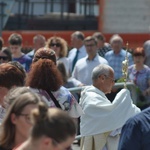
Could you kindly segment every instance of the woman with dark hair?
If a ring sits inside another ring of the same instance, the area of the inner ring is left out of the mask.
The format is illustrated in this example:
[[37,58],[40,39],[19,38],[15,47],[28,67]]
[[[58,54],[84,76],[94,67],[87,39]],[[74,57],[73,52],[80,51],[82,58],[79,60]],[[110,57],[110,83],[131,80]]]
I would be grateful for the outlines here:
[[6,47],[1,50],[0,51],[0,63],[5,63],[11,61],[12,61],[12,56],[10,50]]
[[31,87],[34,92],[38,93],[43,96],[42,98],[44,99],[49,106],[50,107],[58,107],[66,111],[68,111],[69,115],[73,118],[78,118],[82,113],[81,107],[79,105],[76,100],[73,96],[67,89],[62,86],[63,84],[61,75],[55,64],[56,64],[56,59],[55,52],[52,50],[48,48],[42,48],[38,50],[37,50],[34,56],[32,65],[29,73],[26,79],[26,86],[27,86]]
[[146,102],[150,103],[150,68],[148,66],[144,65],[145,55],[144,49],[141,47],[136,48],[133,52],[133,56],[134,64],[130,66],[129,67],[128,71],[129,75],[129,80],[133,82],[138,87],[140,95],[140,101]]
[[71,145],[75,137],[76,132],[76,128],[74,123],[72,119],[67,115],[67,113],[59,109],[55,108],[47,109],[45,106],[41,104],[38,108],[34,109],[31,113],[31,119],[33,126],[29,137],[27,141],[25,142],[19,147],[16,150],[61,150],[66,150],[70,149],[70,145]]
[[15,66],[11,64],[7,63],[2,63],[4,64],[0,64],[0,105],[3,105],[3,99],[4,97],[11,88],[15,86],[23,86],[24,84],[25,76],[23,72]]
[[50,38],[49,38],[47,42],[47,45],[45,45],[49,48],[53,49],[55,51],[57,60],[58,61],[62,62],[64,64],[66,71],[67,74],[69,74],[69,61],[67,57],[66,58],[68,51],[67,42],[62,38],[60,37],[54,36]]
[[[3,150],[11,150],[15,147],[18,146],[24,142],[27,138],[29,134],[29,130],[30,130],[32,124],[31,123],[30,116],[29,116],[32,109],[37,108],[38,104],[42,103],[41,102],[41,98],[37,95],[30,91],[30,89],[28,92],[25,88],[25,92],[22,94],[17,94],[17,96],[13,101],[11,105],[9,106],[3,121],[1,125],[0,132],[0,149]],[[15,92],[17,93],[17,91]]]

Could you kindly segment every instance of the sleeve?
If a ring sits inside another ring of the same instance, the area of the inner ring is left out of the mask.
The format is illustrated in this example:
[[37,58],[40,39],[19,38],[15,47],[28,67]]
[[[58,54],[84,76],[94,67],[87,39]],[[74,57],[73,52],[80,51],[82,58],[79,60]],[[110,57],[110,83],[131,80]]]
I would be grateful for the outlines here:
[[83,84],[83,83],[76,79],[72,77],[69,79],[74,83],[72,84],[76,87],[82,84]]
[[81,106],[79,105],[77,101],[71,93],[71,100],[72,98],[71,103],[71,107],[69,111],[69,115],[73,118],[77,118],[81,116],[83,113]]
[[78,76],[77,73],[78,75],[77,67],[77,63],[76,63],[72,73],[72,77],[78,80]]
[[130,118],[132,119],[129,119],[123,127],[121,134],[121,137],[120,138],[118,150],[141,150],[141,144],[140,146],[141,141],[141,137],[142,137],[140,128],[137,121],[136,122],[136,117],[134,120],[134,118]]
[[63,110],[67,111],[72,118],[76,118],[80,117],[82,113],[82,109],[80,105],[79,105],[77,101],[74,97],[70,92],[69,90],[64,87],[62,87],[58,90],[60,91],[55,92],[54,94],[56,98],[59,102],[59,103],[61,106]]

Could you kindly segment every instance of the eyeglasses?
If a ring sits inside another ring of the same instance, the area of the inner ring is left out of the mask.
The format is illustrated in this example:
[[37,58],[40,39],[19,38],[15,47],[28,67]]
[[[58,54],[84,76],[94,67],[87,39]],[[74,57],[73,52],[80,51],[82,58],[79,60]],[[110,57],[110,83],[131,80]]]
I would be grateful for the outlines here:
[[116,80],[106,75],[104,75],[105,77],[111,79],[112,82],[116,82],[114,81]]
[[69,146],[65,148],[63,148],[61,144],[55,140],[54,139],[52,140],[54,145],[59,146],[57,147],[61,150],[70,150],[71,148],[71,146]]
[[8,57],[6,56],[0,56],[0,61],[1,59],[5,61],[6,60],[8,60]]
[[60,47],[62,45],[59,43],[51,43],[50,46],[52,47],[57,46],[55,47]]
[[85,47],[92,47],[97,45],[94,44],[87,44],[89,45],[85,45]]
[[31,124],[31,119],[29,114],[19,114],[19,116],[23,116],[27,122],[27,123]]

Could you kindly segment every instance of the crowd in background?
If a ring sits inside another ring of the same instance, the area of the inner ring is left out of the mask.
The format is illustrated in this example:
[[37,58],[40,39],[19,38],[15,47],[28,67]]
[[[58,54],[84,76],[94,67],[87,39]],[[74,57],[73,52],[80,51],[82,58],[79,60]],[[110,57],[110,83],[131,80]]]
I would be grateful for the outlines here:
[[[91,73],[94,67],[95,67],[99,64],[108,64],[114,69],[115,73],[115,82],[123,82],[122,76],[123,78],[122,69],[122,61],[124,61],[126,54],[126,50],[124,47],[123,39],[118,35],[116,34],[112,36],[109,43],[107,43],[103,34],[99,32],[95,32],[92,36],[84,37],[84,33],[77,31],[71,34],[71,45],[72,49],[68,49],[68,45],[65,39],[56,36],[50,37],[47,41],[44,36],[39,34],[33,37],[33,49],[29,53],[25,54],[21,51],[23,39],[21,35],[16,33],[12,34],[8,39],[9,47],[3,47],[4,42],[2,38],[0,40],[0,62],[2,63],[12,61],[16,61],[20,63],[24,68],[27,73],[29,72],[33,57],[35,53],[38,49],[42,47],[46,47],[51,49],[55,51],[57,64],[62,76],[63,80],[63,85],[68,88],[73,87],[87,85],[92,85]],[[149,66],[150,66],[149,61],[150,42],[149,40],[143,43],[143,47],[138,47],[127,53],[128,59],[128,63],[129,69],[128,76],[128,80],[134,83],[137,87],[137,93],[139,94],[138,105],[144,108],[150,101],[150,87],[149,89],[150,84],[149,77],[150,79]],[[115,96],[119,89],[113,89],[111,94],[108,96],[110,100],[113,100]]]
[[[103,34],[99,32],[95,32],[92,36],[84,37],[84,33],[77,31],[71,34],[71,49],[68,49],[68,44],[66,40],[61,37],[54,36],[47,39],[42,35],[38,34],[33,37],[33,48],[30,52],[26,54],[22,52],[23,37],[17,33],[12,33],[8,39],[9,47],[3,47],[5,40],[4,42],[1,36],[0,41],[0,121],[2,124],[3,131],[0,136],[0,148],[5,150],[16,149],[26,149],[30,148],[35,149],[40,146],[46,149],[52,148],[57,146],[66,149],[71,149],[70,145],[73,141],[75,136],[75,124],[77,124],[77,119],[84,114],[83,109],[78,103],[80,97],[80,93],[71,94],[67,89],[72,87],[89,86],[93,84],[92,72],[94,68],[100,65],[109,66],[109,68],[113,73],[112,77],[104,76],[111,79],[111,86],[113,87],[114,83],[123,81],[122,64],[126,57],[128,58],[128,74],[127,81],[134,83],[135,85],[138,97],[137,106],[144,109],[150,106],[150,65],[149,61],[150,45],[150,40],[144,42],[142,47],[137,47],[130,52],[126,51],[122,37],[115,33],[111,38],[109,43],[106,43],[106,40]],[[121,89],[119,88],[112,88],[110,92],[106,92],[106,96],[112,103],[116,95]],[[66,127],[64,122],[60,120],[61,116],[68,123]],[[63,110],[52,109],[50,111],[48,108],[56,107]],[[29,129],[33,126],[29,137],[27,140]],[[27,123],[26,125],[20,117],[24,117]],[[30,112],[32,112],[32,118],[29,117]],[[42,132],[35,133],[43,128]],[[112,131],[116,131],[118,127],[111,130]],[[56,131],[51,130],[56,126]],[[100,79],[103,84],[103,77]],[[46,121],[49,125],[44,125]],[[87,150],[83,146],[83,150]],[[13,132],[12,135],[8,132]],[[113,104],[117,103],[115,100]],[[59,124],[62,126],[57,126]],[[62,130],[65,131],[61,133]],[[35,148],[33,143],[35,143]]]

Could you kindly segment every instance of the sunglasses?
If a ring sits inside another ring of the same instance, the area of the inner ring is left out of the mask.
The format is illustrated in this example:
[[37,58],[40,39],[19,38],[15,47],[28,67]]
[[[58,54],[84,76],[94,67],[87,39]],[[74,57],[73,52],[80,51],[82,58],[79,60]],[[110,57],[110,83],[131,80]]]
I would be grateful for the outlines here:
[[8,57],[6,56],[0,56],[0,61],[1,59],[5,61],[6,60],[8,60]]
[[60,47],[62,45],[59,43],[51,43],[50,46],[52,47],[57,46],[55,47]]
[[31,124],[31,119],[29,114],[19,114],[19,116],[23,116],[25,119],[27,123]]

